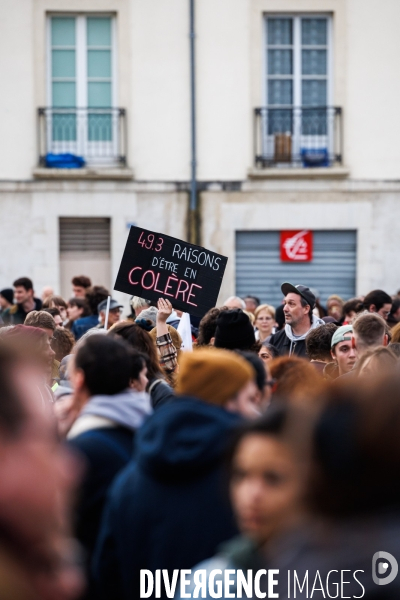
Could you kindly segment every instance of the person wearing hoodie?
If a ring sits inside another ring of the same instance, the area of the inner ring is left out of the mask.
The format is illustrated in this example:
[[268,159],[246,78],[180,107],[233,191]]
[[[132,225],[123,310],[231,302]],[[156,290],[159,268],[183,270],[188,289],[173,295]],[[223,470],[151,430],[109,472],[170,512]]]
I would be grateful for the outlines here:
[[295,355],[307,359],[306,346],[305,339],[310,330],[314,329],[324,324],[323,320],[313,315],[313,310],[315,306],[316,302],[315,296],[308,287],[301,285],[294,286],[290,283],[283,283],[281,287],[282,292],[285,296],[284,303],[285,328],[270,337],[270,344],[276,348],[280,356],[287,355]]
[[[86,472],[80,492],[76,510],[76,536],[85,549],[88,565],[95,544],[108,488],[116,475],[129,461],[131,457],[134,434],[151,412],[149,396],[143,390],[147,383],[145,376],[143,357],[137,353],[123,341],[106,336],[95,335],[88,338],[79,348],[74,358],[70,374],[73,391],[73,406],[79,413],[67,435],[68,444],[77,450],[84,458],[86,463]],[[136,390],[131,380],[137,380]]]
[[133,460],[113,484],[104,513],[93,562],[93,575],[96,583],[98,598],[114,598],[130,600],[140,597],[140,569],[167,569],[171,577],[173,569],[188,569],[215,553],[217,546],[237,533],[232,512],[221,484],[221,473],[226,444],[232,429],[239,423],[242,411],[246,411],[254,385],[254,370],[241,356],[224,350],[200,349],[194,353],[183,353],[176,385],[177,401],[160,407],[146,422],[136,435]]

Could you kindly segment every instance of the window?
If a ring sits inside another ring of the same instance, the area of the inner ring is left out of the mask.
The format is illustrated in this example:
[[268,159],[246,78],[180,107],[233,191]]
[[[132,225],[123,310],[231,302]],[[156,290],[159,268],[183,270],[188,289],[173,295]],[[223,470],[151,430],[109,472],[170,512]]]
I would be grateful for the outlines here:
[[[303,15],[305,16],[269,16],[265,17],[266,63],[265,95],[267,110],[263,155],[273,157],[274,163],[299,161],[306,166],[328,166],[330,157],[333,153],[333,130],[336,112],[331,107],[332,88],[330,71],[331,57],[331,18],[326,16]],[[312,160],[313,156],[320,164],[305,165],[305,161]]]
[[97,161],[109,161],[109,157],[117,154],[115,147],[118,133],[118,115],[116,111],[115,74],[115,47],[114,18],[107,16],[55,16],[49,18],[49,71],[48,104],[51,108],[51,122],[47,129],[48,145],[54,153],[70,152],[87,157],[95,156]]

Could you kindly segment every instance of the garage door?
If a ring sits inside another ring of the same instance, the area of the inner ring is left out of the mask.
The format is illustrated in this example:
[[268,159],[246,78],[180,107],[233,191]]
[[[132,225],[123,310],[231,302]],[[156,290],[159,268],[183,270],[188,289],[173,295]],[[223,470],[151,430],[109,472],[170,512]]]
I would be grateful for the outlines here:
[[282,282],[288,281],[294,284],[303,284],[318,290],[322,303],[332,294],[337,294],[346,300],[355,296],[356,288],[356,253],[357,235],[356,231],[313,231],[313,260],[307,263],[289,262],[281,262],[280,257],[280,231],[236,231],[236,294],[242,297],[248,294],[258,296],[262,301],[277,306],[281,303],[282,297],[280,286]]

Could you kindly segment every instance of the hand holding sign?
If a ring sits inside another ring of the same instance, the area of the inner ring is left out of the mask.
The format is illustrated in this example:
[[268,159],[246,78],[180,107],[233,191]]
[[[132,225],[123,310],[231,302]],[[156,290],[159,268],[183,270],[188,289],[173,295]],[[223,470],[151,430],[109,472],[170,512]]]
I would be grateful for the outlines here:
[[201,317],[211,308],[215,306],[227,262],[227,258],[198,246],[155,232],[148,231],[137,227],[131,227],[128,239],[115,285],[114,289],[123,292],[141,297],[157,300],[161,297],[169,297],[171,302],[174,307],[185,312]]

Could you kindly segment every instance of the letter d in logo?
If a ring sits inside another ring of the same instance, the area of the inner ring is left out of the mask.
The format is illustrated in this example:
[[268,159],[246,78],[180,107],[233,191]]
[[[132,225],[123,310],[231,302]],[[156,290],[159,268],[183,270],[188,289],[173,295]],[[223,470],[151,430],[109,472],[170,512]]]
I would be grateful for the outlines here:
[[[380,585],[386,585],[392,582],[396,577],[398,573],[398,562],[392,554],[383,551],[379,551],[374,554],[372,561],[372,577],[375,584]],[[382,575],[388,572],[389,563],[391,567],[391,572],[385,577],[380,577],[377,575]],[[377,566],[377,561],[383,559],[387,562],[379,562]]]

